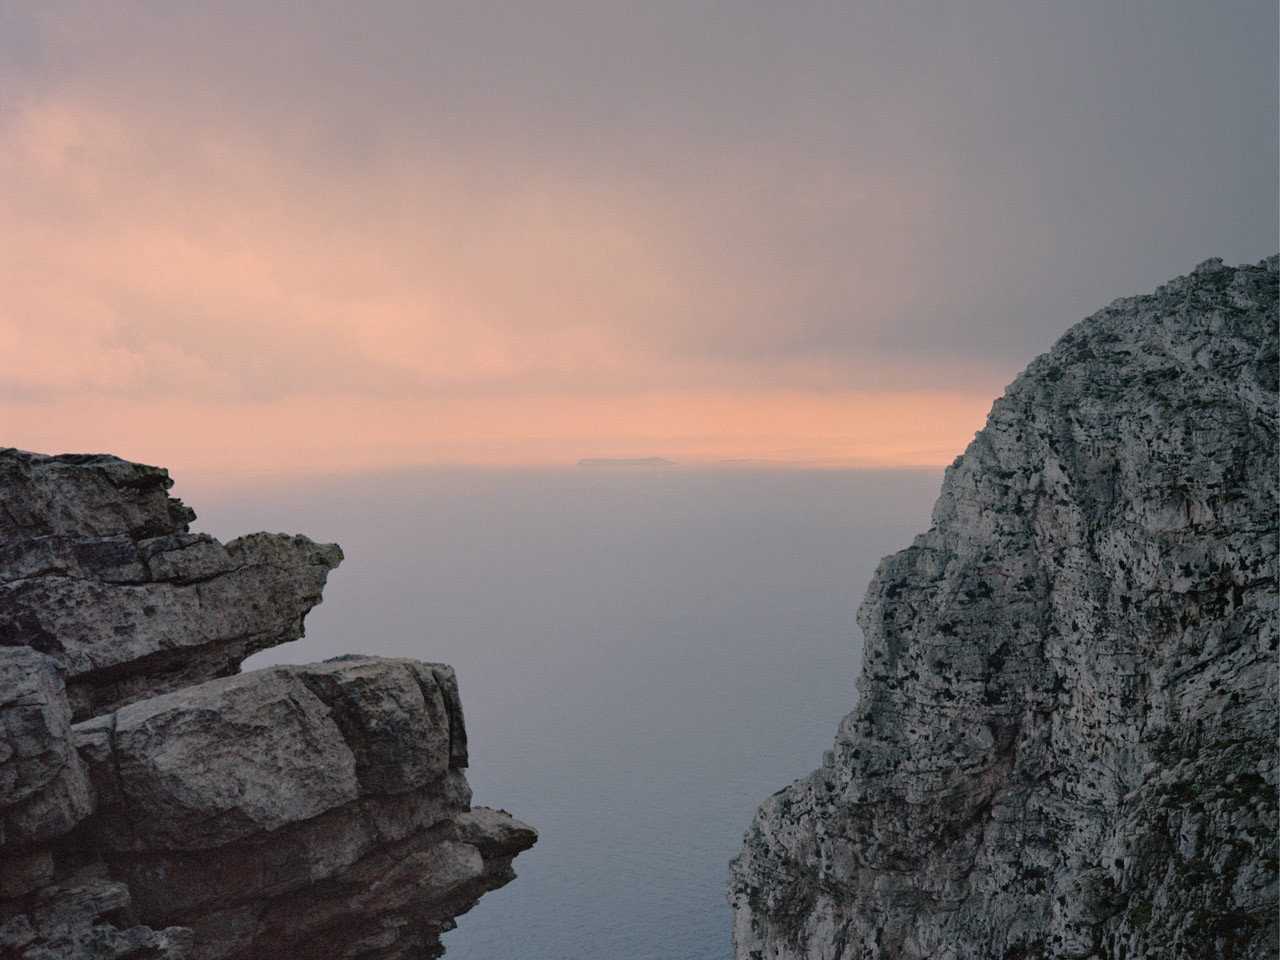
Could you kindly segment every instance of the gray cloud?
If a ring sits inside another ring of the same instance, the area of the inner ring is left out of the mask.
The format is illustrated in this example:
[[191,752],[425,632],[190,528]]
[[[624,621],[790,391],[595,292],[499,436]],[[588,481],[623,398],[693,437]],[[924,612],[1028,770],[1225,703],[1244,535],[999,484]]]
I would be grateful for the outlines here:
[[[643,220],[617,227],[640,238],[680,289],[679,306],[640,319],[623,309],[596,319],[639,334],[677,378],[709,358],[741,378],[797,378],[796,386],[827,388],[843,381],[899,383],[905,371],[928,368],[942,385],[998,385],[1073,321],[1117,296],[1146,290],[1209,256],[1254,261],[1277,248],[1277,13],[1274,3],[1239,0],[1217,3],[804,3],[251,3],[225,4],[53,3],[0,6],[0,54],[11,105],[54,95],[86,102],[153,131],[154,147],[199,136],[249,138],[292,176],[286,187],[332,220],[365,192],[340,186],[377,181],[406,156],[464,173],[481,218],[486,191],[497,206],[511,200],[512,184],[544,180],[590,204],[594,189],[625,198]],[[307,348],[297,360],[342,380],[320,348]],[[222,344],[229,364],[253,382],[246,348]]]

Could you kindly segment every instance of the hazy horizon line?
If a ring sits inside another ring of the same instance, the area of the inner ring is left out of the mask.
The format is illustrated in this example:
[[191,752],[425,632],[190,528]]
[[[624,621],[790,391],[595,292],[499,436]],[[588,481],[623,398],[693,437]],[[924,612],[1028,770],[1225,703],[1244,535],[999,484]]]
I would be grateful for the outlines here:
[[173,492],[180,497],[186,495],[181,488],[193,487],[201,491],[230,490],[267,482],[285,482],[303,484],[348,481],[363,477],[374,478],[410,477],[415,474],[456,474],[471,473],[493,475],[516,473],[548,475],[557,473],[578,477],[601,476],[645,477],[700,474],[829,473],[887,474],[892,473],[940,473],[952,462],[931,464],[895,464],[859,462],[853,459],[772,460],[760,458],[745,458],[741,460],[672,461],[665,465],[650,468],[619,466],[582,466],[580,462],[488,462],[434,461],[363,468],[358,466],[338,467],[322,470],[281,467],[277,469],[248,468],[198,469],[165,467],[175,485]]

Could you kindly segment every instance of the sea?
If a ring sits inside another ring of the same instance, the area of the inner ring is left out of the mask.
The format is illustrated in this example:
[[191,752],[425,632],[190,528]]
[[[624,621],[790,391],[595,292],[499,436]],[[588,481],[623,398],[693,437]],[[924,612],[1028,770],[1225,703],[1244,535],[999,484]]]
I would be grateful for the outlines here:
[[255,655],[244,669],[356,652],[448,663],[457,669],[470,745],[473,803],[507,810],[540,831],[537,845],[514,861],[518,879],[483,898],[444,938],[447,960],[732,960],[731,913],[724,898],[728,867],[760,802],[818,766],[841,717],[854,707],[862,643],[854,614],[880,557],[905,547],[928,526],[942,470],[824,470],[730,464],[710,466],[595,466],[535,469],[436,468],[245,482],[204,488],[193,482],[174,488],[200,515],[193,528],[226,539],[262,529],[341,543],[346,556],[308,620],[304,640]]

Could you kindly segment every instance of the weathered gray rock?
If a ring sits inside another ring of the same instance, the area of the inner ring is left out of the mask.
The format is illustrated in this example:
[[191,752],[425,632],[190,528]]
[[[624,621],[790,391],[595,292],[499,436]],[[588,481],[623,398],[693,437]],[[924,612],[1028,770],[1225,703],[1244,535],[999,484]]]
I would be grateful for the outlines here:
[[437,943],[434,938],[484,891],[511,880],[510,860],[537,838],[534,831],[503,813],[471,810],[461,767],[451,764],[452,726],[460,721],[460,706],[450,712],[436,669],[452,680],[449,668],[406,660],[348,656],[324,663],[278,667],[214,681],[137,703],[75,726],[75,738],[103,801],[85,832],[132,893],[131,916],[152,928],[181,924],[195,931],[195,958],[304,956],[321,944],[324,956],[406,956]]
[[0,856],[5,856],[8,869],[0,868],[0,890],[15,889],[21,882],[11,867],[17,854],[8,849],[50,840],[68,832],[93,809],[93,798],[82,763],[71,742],[71,714],[64,692],[64,684],[52,660],[26,647],[0,648]]
[[411,662],[351,657],[292,669],[291,673],[328,707],[354,758],[355,770],[364,791],[379,793],[400,793],[436,781],[450,769],[451,719],[460,718],[460,706],[451,712],[446,706],[446,696],[427,665]]
[[8,545],[44,538],[67,539],[107,539],[121,535],[136,540],[183,531],[195,516],[194,512],[166,494],[172,483],[165,469],[126,461],[110,455],[64,455],[52,457],[0,447],[0,490],[4,491],[0,509],[0,541]]
[[221,679],[129,705],[114,713],[108,755],[93,768],[107,778],[116,795],[109,809],[118,810],[118,828],[103,832],[103,840],[114,849],[157,849],[198,850],[218,846],[305,820],[357,798],[355,759],[326,708],[296,677],[275,669]]
[[53,658],[64,675],[77,720],[106,711],[130,701],[236,672],[241,661],[256,651],[301,637],[304,615],[318,602],[327,574],[342,556],[336,545],[318,545],[304,537],[258,534],[223,545],[207,535],[173,533],[137,541],[122,535],[104,539],[39,538],[9,543],[5,567],[0,572],[0,644],[25,643]]
[[1277,537],[1277,257],[1256,266],[1231,268],[1213,260],[1148,296],[1121,300],[1072,329],[1008,388],[968,450],[948,469],[930,529],[905,550],[882,561],[858,614],[866,639],[858,705],[843,722],[821,768],[765,802],[731,868],[730,895],[738,960],[1117,958],[1264,958],[1277,956]]
[[295,639],[341,551],[300,537],[257,534],[225,544],[185,529],[195,514],[169,497],[166,472],[101,456],[54,458],[0,449],[0,960],[245,960],[280,957],[385,960],[439,955],[441,933],[484,892],[512,880],[511,859],[535,841],[537,833],[504,813],[470,808],[465,729],[456,678],[448,666],[358,656],[238,674],[241,659],[260,648]]
[[130,907],[129,891],[124,884],[107,879],[100,868],[80,871],[61,882],[43,887],[31,900],[28,913],[14,916],[0,923],[0,949],[24,960],[134,960],[145,957],[149,960],[187,960],[193,944],[192,931],[180,927],[158,930],[139,925],[121,929],[111,921]]

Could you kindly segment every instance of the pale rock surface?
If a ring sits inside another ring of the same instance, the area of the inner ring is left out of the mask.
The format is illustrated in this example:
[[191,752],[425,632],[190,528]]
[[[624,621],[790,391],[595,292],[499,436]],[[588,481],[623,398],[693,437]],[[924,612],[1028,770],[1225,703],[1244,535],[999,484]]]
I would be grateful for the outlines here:
[[[237,539],[224,546],[212,537],[185,532],[192,512],[167,496],[150,468],[114,461],[105,469],[100,458],[90,458],[75,471],[63,459],[0,450],[0,483],[6,483],[0,516],[0,645],[27,645],[53,658],[64,676],[76,719],[86,718],[139,698],[237,672],[241,661],[256,651],[301,637],[304,615],[318,602],[327,575],[343,558],[337,546],[316,544],[306,538],[262,533]],[[37,511],[50,502],[46,487],[66,482],[70,494],[88,487],[89,501],[78,505],[72,495],[56,502],[56,522],[42,521]],[[167,502],[108,509],[101,487],[118,482],[121,499]],[[80,471],[106,477],[99,484],[71,483]],[[73,521],[78,513],[85,532],[75,535]],[[106,510],[110,525],[92,512]],[[137,477],[123,467],[136,467]]]
[[818,769],[763,804],[731,869],[729,892],[738,960],[947,960],[1276,958],[1277,952],[1277,257],[1254,266],[1226,267],[1217,259],[1143,297],[1121,300],[1076,326],[1011,384],[966,452],[948,468],[929,532],[881,563],[858,613],[866,646],[857,702]]
[[[93,799],[85,769],[71,742],[71,713],[65,697],[63,681],[52,660],[26,647],[0,648],[0,846],[38,843],[66,833],[93,809]],[[7,874],[18,873],[9,862],[0,867],[0,890],[13,889],[20,881]]]
[[241,659],[260,648],[296,639],[341,551],[303,538],[260,533],[225,544],[186,529],[194,513],[169,496],[166,471],[101,456],[51,457],[0,449],[0,960],[265,960],[278,957],[395,960],[439,955],[439,935],[484,892],[512,880],[511,860],[535,841],[536,832],[503,812],[470,807],[466,737],[456,677],[446,665],[358,656],[238,674]]

